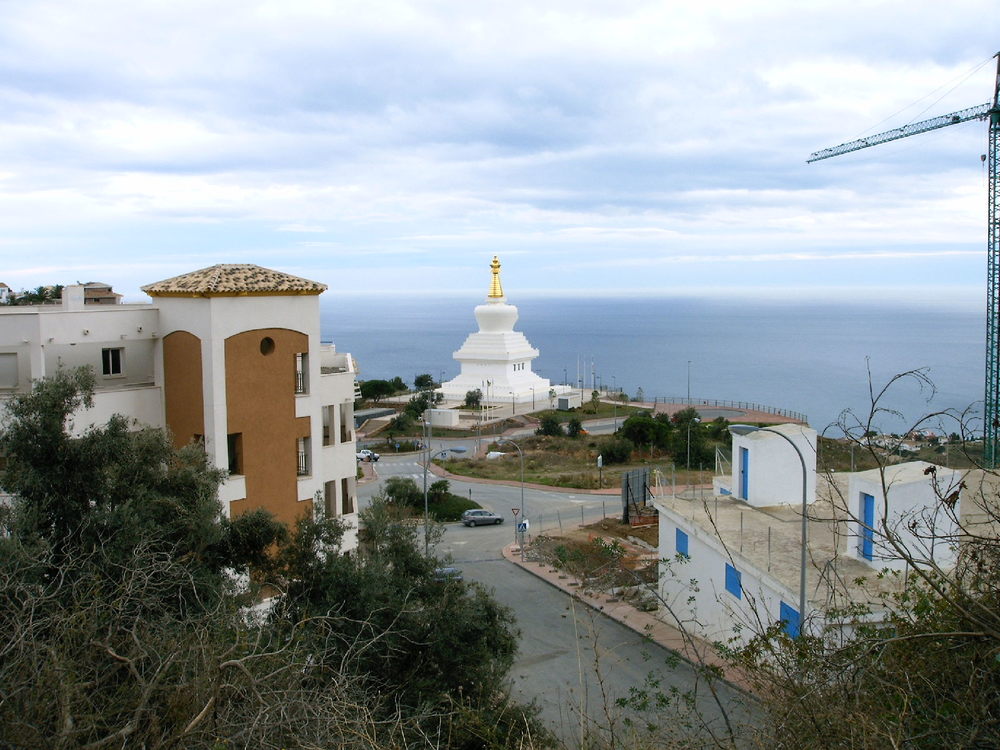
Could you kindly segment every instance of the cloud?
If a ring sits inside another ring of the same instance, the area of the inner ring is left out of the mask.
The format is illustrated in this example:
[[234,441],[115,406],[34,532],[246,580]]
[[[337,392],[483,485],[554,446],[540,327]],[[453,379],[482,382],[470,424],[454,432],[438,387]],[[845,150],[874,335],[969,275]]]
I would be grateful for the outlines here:
[[[941,263],[937,275],[968,274],[957,282],[980,283],[982,272],[946,264],[981,252],[985,226],[982,165],[986,126],[970,123],[812,165],[803,163],[811,151],[927,116],[971,106],[990,98],[997,23],[986,0],[964,0],[941,7],[888,0],[847,11],[834,1],[677,4],[638,0],[615,4],[574,0],[489,6],[441,0],[433,3],[182,0],[173,3],[43,0],[5,4],[0,24],[0,161],[0,247],[6,267],[39,285],[73,275],[77,258],[95,252],[129,265],[140,251],[152,277],[160,278],[227,257],[275,265],[292,262],[330,274],[366,255],[392,260],[405,286],[407,271],[444,273],[449,284],[475,259],[502,251],[535,267],[562,267],[568,257],[580,262],[564,282],[578,288],[601,288],[609,258],[648,264],[643,285],[674,283],[665,270],[696,261],[773,265],[776,283],[810,283],[780,265],[834,264],[823,272],[841,273],[851,257],[905,265],[912,254]],[[40,253],[58,260],[44,270],[29,260]],[[522,284],[541,286],[526,267]]]

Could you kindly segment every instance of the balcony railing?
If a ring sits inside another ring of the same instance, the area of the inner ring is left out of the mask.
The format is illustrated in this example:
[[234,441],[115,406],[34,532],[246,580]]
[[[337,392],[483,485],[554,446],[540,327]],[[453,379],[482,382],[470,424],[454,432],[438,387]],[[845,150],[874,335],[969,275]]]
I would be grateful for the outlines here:
[[297,476],[307,476],[309,473],[309,469],[308,454],[303,451],[297,452]]
[[295,376],[295,394],[306,394],[305,379],[305,373],[302,371],[296,371]]

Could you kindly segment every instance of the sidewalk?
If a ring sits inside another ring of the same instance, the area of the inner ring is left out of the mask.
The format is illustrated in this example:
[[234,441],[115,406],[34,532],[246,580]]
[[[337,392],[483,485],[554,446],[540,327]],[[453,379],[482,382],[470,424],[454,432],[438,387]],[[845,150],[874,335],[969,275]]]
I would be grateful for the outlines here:
[[718,671],[726,681],[738,689],[747,690],[747,682],[738,670],[729,665],[717,655],[711,645],[701,639],[685,634],[657,617],[654,613],[641,611],[627,603],[605,593],[587,591],[580,588],[579,582],[542,562],[520,559],[520,548],[512,543],[502,549],[503,557],[509,562],[516,565],[630,629],[678,655],[695,666],[706,666]]

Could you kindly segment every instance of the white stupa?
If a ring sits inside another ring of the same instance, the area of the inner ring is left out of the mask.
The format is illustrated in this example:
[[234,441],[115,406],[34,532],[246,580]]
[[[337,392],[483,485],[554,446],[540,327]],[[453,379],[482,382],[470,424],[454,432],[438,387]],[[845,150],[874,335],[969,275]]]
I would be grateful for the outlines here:
[[[517,403],[535,404],[539,409],[549,405],[551,385],[549,381],[532,372],[532,360],[539,356],[539,351],[531,346],[523,333],[512,330],[518,319],[518,307],[506,303],[500,279],[500,262],[495,255],[491,263],[492,279],[486,303],[476,307],[474,311],[480,330],[469,335],[460,349],[452,355],[461,365],[460,375],[442,384],[440,390],[447,401],[464,401],[467,392],[478,389],[483,393],[483,402],[499,405]],[[554,386],[557,395],[569,389],[564,386]]]

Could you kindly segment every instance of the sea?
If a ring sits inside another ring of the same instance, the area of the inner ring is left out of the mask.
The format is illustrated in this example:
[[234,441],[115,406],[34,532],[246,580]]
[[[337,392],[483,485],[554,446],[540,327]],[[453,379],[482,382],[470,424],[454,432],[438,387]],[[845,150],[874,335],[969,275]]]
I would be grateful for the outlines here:
[[[874,425],[884,432],[901,432],[928,413],[951,410],[977,416],[981,413],[985,362],[985,314],[971,305],[966,307],[903,302],[737,300],[685,297],[574,298],[528,297],[509,301],[520,309],[517,329],[541,352],[532,365],[536,373],[552,382],[616,388],[635,398],[640,388],[645,399],[686,397],[690,389],[691,398],[750,402],[804,413],[813,427],[836,437],[840,419],[867,421],[874,395],[890,385],[878,402],[880,411]],[[326,294],[321,307],[321,337],[356,358],[362,379],[402,377],[410,385],[417,374],[429,373],[436,379],[454,377],[460,369],[452,355],[477,328],[473,310],[483,297]],[[958,431],[954,422],[935,418],[928,426],[948,432]],[[888,384],[895,376],[909,372],[918,373]]]

